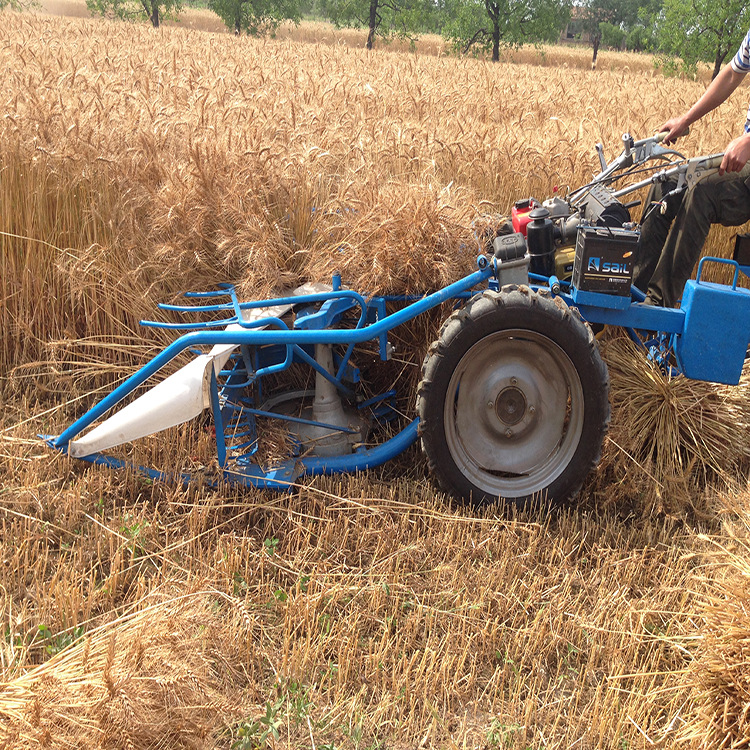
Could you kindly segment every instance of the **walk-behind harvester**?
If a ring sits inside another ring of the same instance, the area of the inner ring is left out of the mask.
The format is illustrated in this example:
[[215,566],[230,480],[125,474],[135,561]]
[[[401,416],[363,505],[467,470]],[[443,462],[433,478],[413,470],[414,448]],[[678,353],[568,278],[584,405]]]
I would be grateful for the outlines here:
[[[597,145],[602,171],[587,184],[562,198],[520,201],[513,209],[513,231],[491,238],[473,273],[429,295],[414,298],[370,297],[345,287],[337,274],[330,285],[308,284],[278,298],[241,302],[228,284],[212,292],[187,293],[185,305],[160,305],[161,309],[206,316],[203,323],[144,323],[182,331],[180,337],[56,437],[45,438],[51,447],[77,458],[112,467],[126,462],[105,454],[109,449],[191,420],[207,410],[213,417],[220,481],[285,490],[307,476],[364,470],[384,464],[420,439],[431,470],[444,488],[465,501],[482,502],[499,497],[521,504],[531,500],[562,501],[574,495],[598,460],[609,419],[609,378],[590,324],[626,327],[648,357],[690,378],[727,384],[738,384],[750,336],[750,291],[738,286],[739,273],[750,275],[750,252],[739,242],[733,260],[703,257],[695,281],[688,281],[679,308],[667,309],[644,304],[644,295],[630,284],[639,245],[639,226],[631,222],[625,197],[658,182],[674,181],[681,192],[717,169],[722,155],[688,159],[660,144],[664,134],[638,141],[625,134],[622,154],[608,165]],[[395,390],[364,396],[356,356],[359,346],[376,347],[381,361],[391,358],[390,332],[447,301],[455,306],[425,357],[413,415],[395,429],[382,426],[396,423]],[[266,465],[260,458],[265,424],[281,425],[286,431],[289,454]],[[198,351],[192,361],[134,399],[132,393],[185,350]],[[308,388],[279,388],[280,374],[293,366],[311,370]],[[729,286],[702,280],[706,263],[727,263],[734,271]],[[138,467],[155,478],[167,476],[152,469]],[[184,473],[172,479],[191,481]]]

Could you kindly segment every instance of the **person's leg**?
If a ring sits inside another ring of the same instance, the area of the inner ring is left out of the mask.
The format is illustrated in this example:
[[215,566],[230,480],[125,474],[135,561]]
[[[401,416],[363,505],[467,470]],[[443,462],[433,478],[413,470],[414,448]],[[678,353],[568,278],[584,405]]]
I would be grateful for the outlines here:
[[744,183],[750,173],[750,166],[741,172],[725,176],[714,175],[702,181],[686,193],[665,243],[648,286],[648,296],[653,303],[673,308],[681,297],[684,286],[699,258],[711,224],[720,223],[726,226],[737,226],[750,220],[750,190]]
[[664,183],[655,183],[649,190],[641,219],[641,235],[638,256],[634,266],[633,283],[637,288],[646,293],[666,240],[672,222],[677,214],[682,201],[683,193],[667,200],[666,209],[663,214],[660,204],[666,195],[676,187],[676,183],[672,181]]

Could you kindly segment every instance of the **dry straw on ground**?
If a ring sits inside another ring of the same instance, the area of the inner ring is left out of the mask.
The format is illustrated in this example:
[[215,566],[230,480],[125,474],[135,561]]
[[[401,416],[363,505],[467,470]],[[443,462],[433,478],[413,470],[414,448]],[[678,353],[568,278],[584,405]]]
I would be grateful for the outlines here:
[[[372,476],[317,483],[288,496],[188,494],[104,471],[72,473],[56,484],[65,467],[37,465],[37,490],[6,494],[3,518],[4,589],[17,592],[12,574],[27,580],[27,598],[6,598],[4,618],[20,651],[4,653],[8,684],[0,693],[0,712],[16,710],[19,693],[33,706],[44,674],[58,674],[58,703],[42,695],[53,747],[68,725],[51,719],[66,712],[64,696],[76,695],[79,673],[61,667],[80,664],[83,644],[25,674],[15,664],[24,659],[27,669],[62,641],[66,624],[111,611],[186,576],[223,594],[216,608],[155,607],[132,620],[115,621],[89,648],[98,655],[86,678],[107,699],[106,674],[112,633],[116,633],[118,676],[128,676],[133,702],[152,712],[150,727],[166,746],[176,747],[173,723],[156,730],[166,711],[146,678],[163,675],[156,662],[144,661],[144,672],[135,671],[127,633],[142,626],[140,638],[159,656],[163,636],[178,631],[171,660],[176,675],[195,672],[204,691],[219,690],[231,706],[239,688],[245,696],[239,725],[230,710],[221,715],[232,737],[276,706],[281,747],[310,746],[308,739],[349,749],[381,742],[398,746],[483,746],[494,732],[507,747],[553,746],[611,747],[611,736],[633,742],[639,735],[632,721],[655,739],[671,740],[687,693],[679,677],[687,662],[686,647],[695,633],[695,598],[707,585],[692,582],[693,558],[684,554],[693,542],[674,545],[676,526],[625,523],[574,511],[543,519],[479,517],[447,507],[424,481],[396,479],[384,484]],[[21,548],[13,558],[9,550],[26,537],[35,563],[32,568]],[[207,709],[201,720],[207,729],[216,716]],[[41,591],[42,584],[56,595],[53,600]],[[51,539],[33,532],[46,527]]]
[[605,341],[604,354],[611,377],[611,398],[614,417],[597,483],[608,502],[615,504],[637,496],[641,512],[694,513],[704,517],[712,515],[715,509],[711,491],[705,492],[706,487],[743,474],[750,464],[750,404],[747,393],[747,372],[738,387],[730,387],[690,380],[681,376],[674,377],[646,358],[644,351],[622,334]]
[[[4,405],[0,425],[0,712],[15,721],[16,744],[60,746],[75,734],[80,743],[141,746],[230,745],[241,731],[259,745],[264,716],[278,728],[277,746],[536,747],[625,748],[668,746],[682,734],[691,743],[742,743],[743,721],[743,612],[732,598],[711,597],[723,579],[703,532],[719,533],[712,484],[745,467],[747,410],[740,390],[708,389],[626,369],[629,354],[612,352],[613,375],[632,395],[607,447],[609,458],[576,507],[549,518],[512,518],[499,507],[480,517],[452,507],[433,492],[416,453],[384,473],[308,484],[285,496],[181,488],[73,464],[44,450],[35,434],[57,430],[96,396],[86,391],[120,377],[163,341],[138,335],[135,320],[152,315],[154,301],[229,279],[253,297],[342,269],[345,282],[369,292],[425,291],[471,269],[488,217],[506,213],[513,200],[583,183],[597,167],[592,144],[601,140],[610,156],[625,129],[643,136],[697,97],[703,84],[656,77],[640,56],[622,56],[592,74],[574,53],[520,53],[525,67],[421,53],[379,53],[292,40],[260,41],[175,28],[163,29],[5,13],[6,43],[0,51],[4,116],[0,122],[0,395]],[[211,435],[177,430],[140,448],[151,459],[200,463]],[[412,378],[438,320],[397,334],[400,354],[381,373],[389,383]],[[691,153],[720,151],[742,120],[731,103],[709,116],[684,147]],[[121,616],[176,582],[220,595]],[[728,232],[713,233],[708,249],[724,253]],[[83,690],[99,696],[90,706],[72,702]],[[232,712],[241,692],[242,721]],[[159,692],[170,676],[179,686]],[[78,634],[87,639],[61,651]]]
[[221,596],[202,591],[156,602],[157,596],[148,597],[137,611],[102,626],[32,670],[0,686],[0,748],[97,748],[214,747],[216,730],[241,713],[236,692],[228,690],[229,678],[239,676],[235,660],[249,647],[241,624]]
[[750,743],[750,606],[750,515],[747,492],[736,490],[723,496],[723,511],[727,518],[722,539],[716,541],[716,566],[720,569],[701,614],[704,621],[693,660],[687,672],[686,682],[692,689],[693,718],[683,729],[683,739],[688,745],[702,749],[715,748],[722,750],[748,747]]

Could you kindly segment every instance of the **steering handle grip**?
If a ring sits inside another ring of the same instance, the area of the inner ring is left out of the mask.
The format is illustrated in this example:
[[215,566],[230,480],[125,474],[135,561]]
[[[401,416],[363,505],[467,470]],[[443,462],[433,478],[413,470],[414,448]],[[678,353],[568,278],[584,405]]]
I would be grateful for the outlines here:
[[[664,139],[669,132],[667,129],[656,134],[655,139],[656,143],[662,143]],[[690,128],[689,126],[677,136],[674,139],[681,138],[688,135],[690,132]]]
[[701,162],[701,166],[706,169],[718,169],[722,162],[725,153],[720,153],[705,158],[705,160]]

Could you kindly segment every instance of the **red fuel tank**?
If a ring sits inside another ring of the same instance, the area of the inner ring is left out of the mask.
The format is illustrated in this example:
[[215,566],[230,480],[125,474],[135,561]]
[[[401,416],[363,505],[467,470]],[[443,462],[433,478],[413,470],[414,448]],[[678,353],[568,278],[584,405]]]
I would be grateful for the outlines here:
[[517,201],[512,208],[511,215],[513,228],[515,232],[520,232],[525,238],[527,234],[527,226],[531,220],[529,218],[530,212],[541,205],[535,198],[530,198],[525,200]]

